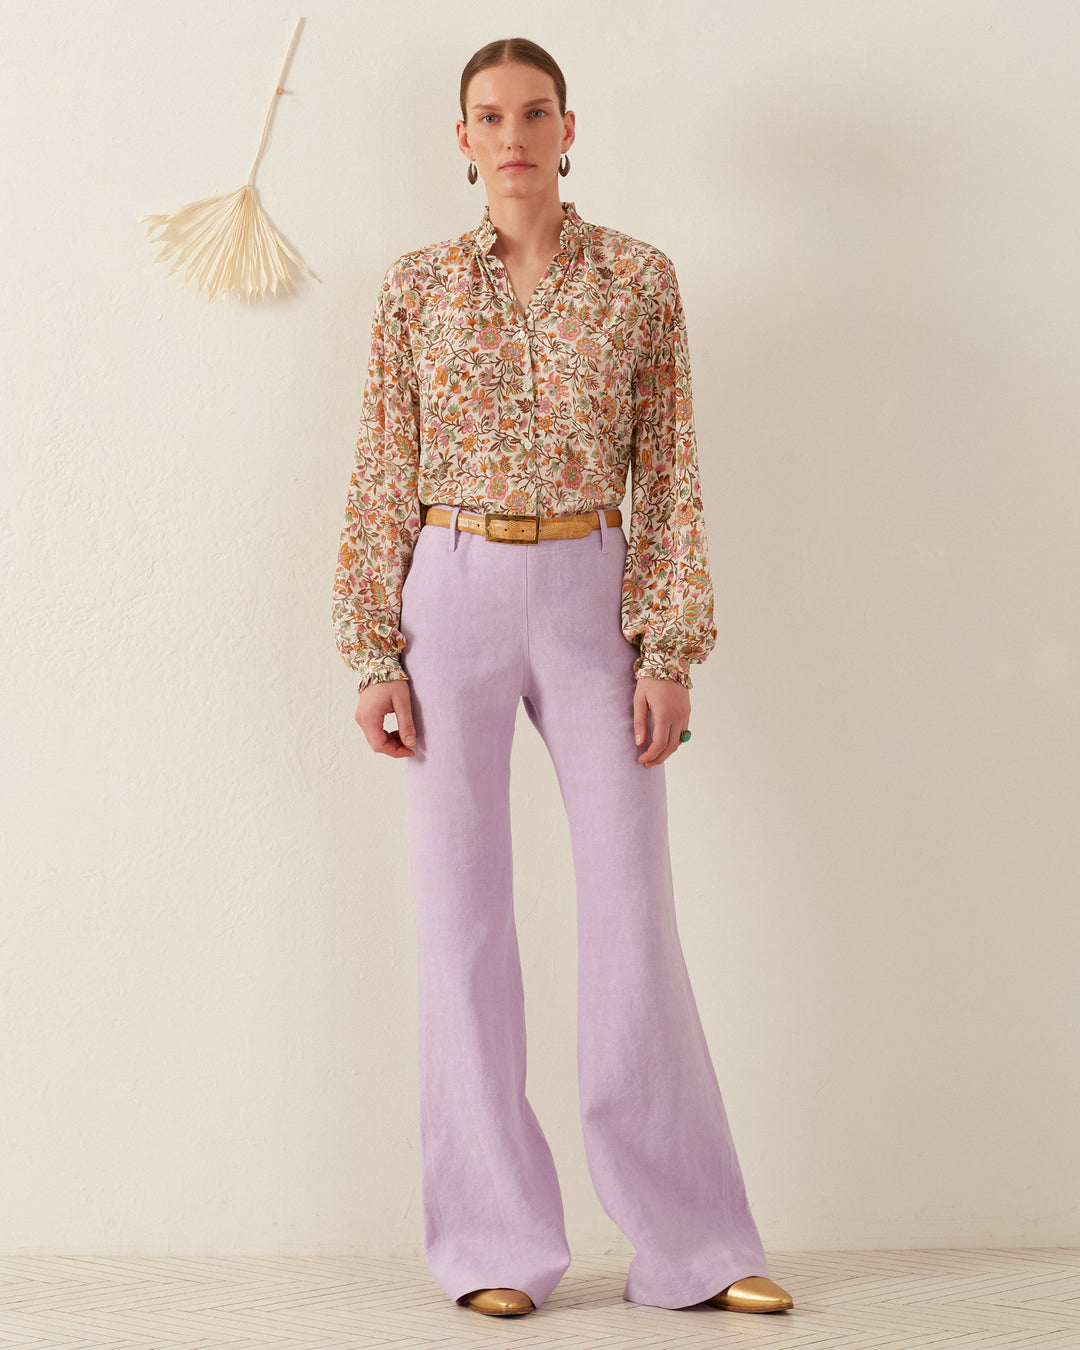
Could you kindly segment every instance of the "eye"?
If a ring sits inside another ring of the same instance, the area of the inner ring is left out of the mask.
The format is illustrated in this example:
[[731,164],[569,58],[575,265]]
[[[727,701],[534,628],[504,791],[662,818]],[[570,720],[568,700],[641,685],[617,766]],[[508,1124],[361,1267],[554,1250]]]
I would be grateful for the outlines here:
[[[540,108],[536,108],[530,111],[537,114],[541,117],[547,117],[548,113],[546,109]],[[487,122],[488,118],[493,118],[497,116],[496,114],[489,113],[480,116],[480,122]]]

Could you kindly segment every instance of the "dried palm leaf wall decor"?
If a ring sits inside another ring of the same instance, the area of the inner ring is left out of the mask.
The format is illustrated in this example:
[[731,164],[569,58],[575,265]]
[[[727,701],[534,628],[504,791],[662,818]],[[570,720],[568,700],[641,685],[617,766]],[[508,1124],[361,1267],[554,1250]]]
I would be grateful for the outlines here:
[[290,265],[302,270],[313,279],[321,282],[280,236],[262,210],[254,185],[255,172],[263,151],[273,109],[283,90],[285,74],[303,19],[297,21],[265,119],[259,145],[248,181],[237,191],[201,199],[168,214],[139,216],[138,221],[148,223],[148,236],[160,226],[162,233],[156,241],[164,244],[155,262],[176,255],[168,276],[182,266],[186,269],[185,281],[196,280],[198,294],[205,285],[211,302],[224,293],[250,300],[264,297],[268,290],[276,294],[279,283],[286,291],[294,288]]

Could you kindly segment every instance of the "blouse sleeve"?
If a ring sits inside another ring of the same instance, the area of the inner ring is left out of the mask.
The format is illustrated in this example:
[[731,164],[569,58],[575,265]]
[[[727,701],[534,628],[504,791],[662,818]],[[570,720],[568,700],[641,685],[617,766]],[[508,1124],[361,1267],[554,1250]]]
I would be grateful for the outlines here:
[[419,399],[409,331],[409,293],[400,285],[399,260],[386,272],[376,301],[355,461],[349,485],[331,608],[336,644],[344,660],[360,674],[359,690],[375,682],[408,678],[398,658],[407,643],[399,628],[401,590],[421,524],[418,491],[419,457]]
[[639,644],[640,654],[633,667],[635,676],[673,679],[692,689],[689,666],[704,661],[716,644],[717,631],[713,623],[713,596],[700,487],[693,414],[690,364],[684,312],[673,265],[665,257],[657,273],[655,293],[651,296],[633,381],[632,474],[631,518],[622,594],[622,630],[628,639]]

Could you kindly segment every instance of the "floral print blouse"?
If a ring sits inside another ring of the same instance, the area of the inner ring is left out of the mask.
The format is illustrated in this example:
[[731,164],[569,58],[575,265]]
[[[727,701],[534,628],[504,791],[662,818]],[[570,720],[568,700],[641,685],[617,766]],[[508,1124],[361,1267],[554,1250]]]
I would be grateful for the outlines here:
[[400,593],[421,524],[421,503],[449,502],[474,512],[564,514],[621,506],[630,472],[631,496],[620,618],[623,633],[639,650],[633,673],[692,684],[688,667],[707,658],[717,639],[697,458],[685,319],[673,264],[662,251],[616,230],[588,223],[565,201],[559,248],[523,309],[493,245],[498,237],[486,205],[479,226],[454,239],[407,252],[388,267],[376,302],[361,419],[334,584],[332,618],[338,650],[360,677],[360,685],[408,677],[401,664]]

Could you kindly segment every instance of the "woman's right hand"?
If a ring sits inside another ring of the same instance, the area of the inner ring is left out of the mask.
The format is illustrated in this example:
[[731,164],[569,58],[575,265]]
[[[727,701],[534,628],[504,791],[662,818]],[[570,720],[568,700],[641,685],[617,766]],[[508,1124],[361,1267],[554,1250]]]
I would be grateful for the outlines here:
[[[372,749],[376,752],[396,757],[414,756],[415,750],[411,748],[415,744],[415,731],[412,714],[409,682],[403,678],[373,683],[360,691],[355,717]],[[396,716],[397,729],[387,732],[384,727],[384,718],[392,713]]]

